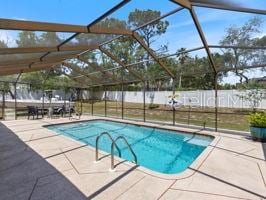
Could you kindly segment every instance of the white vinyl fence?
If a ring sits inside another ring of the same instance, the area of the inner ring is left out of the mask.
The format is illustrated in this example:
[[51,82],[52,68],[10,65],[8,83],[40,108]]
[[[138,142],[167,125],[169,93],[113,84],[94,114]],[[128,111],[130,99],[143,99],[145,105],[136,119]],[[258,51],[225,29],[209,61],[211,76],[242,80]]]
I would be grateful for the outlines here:
[[[196,91],[188,91],[176,92],[179,96],[176,98],[181,105],[200,106],[215,107],[215,90],[198,90]],[[218,103],[219,107],[238,108],[250,108],[252,103],[240,97],[250,92],[249,90],[218,90]],[[147,105],[151,103],[157,104],[161,104],[166,105],[169,100],[169,96],[172,96],[172,91],[146,91],[145,96]],[[126,102],[139,103],[143,103],[143,91],[124,91],[124,101]],[[107,96],[108,100],[118,101],[122,101],[122,95],[121,91],[107,91]],[[84,98],[102,99],[104,98],[104,92],[96,92],[92,93],[88,92],[84,94]],[[266,90],[261,90],[259,91],[264,94],[262,100],[259,104],[257,108],[266,109]]]
[[[198,90],[196,91],[187,91],[175,92],[179,95],[177,99],[180,105],[200,106],[215,107],[215,94],[214,90]],[[250,92],[250,90],[218,90],[218,101],[219,107],[240,108],[250,108],[250,102],[244,100],[244,99],[240,97]],[[146,104],[154,103],[155,104],[161,104],[166,105],[169,100],[169,96],[172,96],[172,91],[146,91],[145,96]],[[42,91],[37,91],[33,92],[22,88],[17,90],[18,101],[41,100],[42,96]],[[124,91],[124,102],[143,103],[143,91]],[[86,99],[104,99],[104,92],[102,91],[100,92],[84,92],[82,96]],[[122,91],[107,91],[107,96],[108,100],[118,101],[122,100]],[[263,100],[259,103],[258,108],[266,109],[266,90],[260,90],[261,93],[263,93]],[[53,94],[59,96],[62,100],[64,97],[64,91],[54,91]],[[66,99],[68,99],[72,94],[66,94]],[[7,95],[7,100],[11,99],[11,95]]]

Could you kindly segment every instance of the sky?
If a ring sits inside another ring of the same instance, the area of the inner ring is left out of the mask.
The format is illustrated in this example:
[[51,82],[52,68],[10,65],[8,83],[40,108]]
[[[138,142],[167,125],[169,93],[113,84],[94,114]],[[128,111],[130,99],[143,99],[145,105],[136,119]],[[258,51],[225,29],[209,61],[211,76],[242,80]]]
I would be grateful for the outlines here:
[[[100,15],[120,2],[119,0],[77,0],[73,1],[69,0],[47,0],[43,1],[33,0],[0,0],[1,9],[0,18],[37,21],[60,23],[83,25],[87,25],[100,16]],[[207,40],[210,45],[218,44],[225,34],[225,29],[230,26],[241,26],[251,18],[255,16],[259,16],[263,20],[263,24],[261,28],[261,33],[257,34],[256,37],[261,37],[266,34],[266,16],[219,10],[203,8],[195,8],[199,20]],[[151,47],[157,49],[162,44],[167,44],[168,46],[169,53],[175,53],[179,48],[184,47],[188,49],[201,46],[202,44],[188,11],[187,10],[183,10],[165,19],[170,23],[166,33],[154,42]],[[122,20],[126,20],[130,12],[136,9],[148,9],[157,10],[164,14],[179,7],[179,6],[167,0],[132,0],[128,4],[108,17],[114,17]],[[252,8],[266,10],[266,0],[227,0],[228,2],[233,3],[239,6]],[[15,46],[15,41],[18,31],[6,31],[0,30],[0,40],[8,40],[10,46]],[[59,34],[62,38],[66,38],[70,36],[70,33]],[[201,56],[205,55],[205,51],[199,51],[197,55]],[[236,79],[229,78],[228,81],[234,83]],[[249,73],[253,76],[257,76],[257,73]]]

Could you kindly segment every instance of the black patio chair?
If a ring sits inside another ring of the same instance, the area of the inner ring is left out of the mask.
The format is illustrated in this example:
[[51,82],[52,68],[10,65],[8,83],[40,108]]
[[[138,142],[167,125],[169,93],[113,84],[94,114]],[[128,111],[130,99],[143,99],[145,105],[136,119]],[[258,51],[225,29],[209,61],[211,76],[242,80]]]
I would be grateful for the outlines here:
[[37,119],[38,119],[38,108],[33,106],[27,106],[28,112],[28,119],[29,121],[31,115],[33,118],[34,120],[36,115]]

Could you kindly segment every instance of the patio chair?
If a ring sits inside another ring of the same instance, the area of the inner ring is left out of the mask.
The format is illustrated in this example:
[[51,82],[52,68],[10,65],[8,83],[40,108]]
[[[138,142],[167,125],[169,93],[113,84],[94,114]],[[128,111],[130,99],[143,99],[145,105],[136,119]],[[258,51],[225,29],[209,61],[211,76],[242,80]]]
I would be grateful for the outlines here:
[[72,120],[72,119],[79,120],[81,117],[81,113],[79,112],[75,112],[74,114],[73,112],[73,116],[72,114],[69,119]]
[[69,118],[70,120],[73,119],[79,120],[81,117],[82,113],[80,112],[79,112],[73,108],[69,110],[70,114]]
[[38,108],[33,106],[27,106],[28,112],[28,119],[29,121],[31,115],[33,118],[34,120],[36,115],[37,119],[38,119]]
[[52,119],[54,112],[54,108],[53,107],[49,107],[48,110],[48,118]]

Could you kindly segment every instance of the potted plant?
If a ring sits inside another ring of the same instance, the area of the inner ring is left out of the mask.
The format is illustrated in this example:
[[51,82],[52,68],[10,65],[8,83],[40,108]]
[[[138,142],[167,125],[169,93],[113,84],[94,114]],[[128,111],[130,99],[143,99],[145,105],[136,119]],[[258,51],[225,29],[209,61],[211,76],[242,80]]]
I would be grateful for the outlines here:
[[250,131],[253,139],[255,140],[262,141],[266,141],[266,112],[258,112],[250,114],[249,118],[250,124]]

